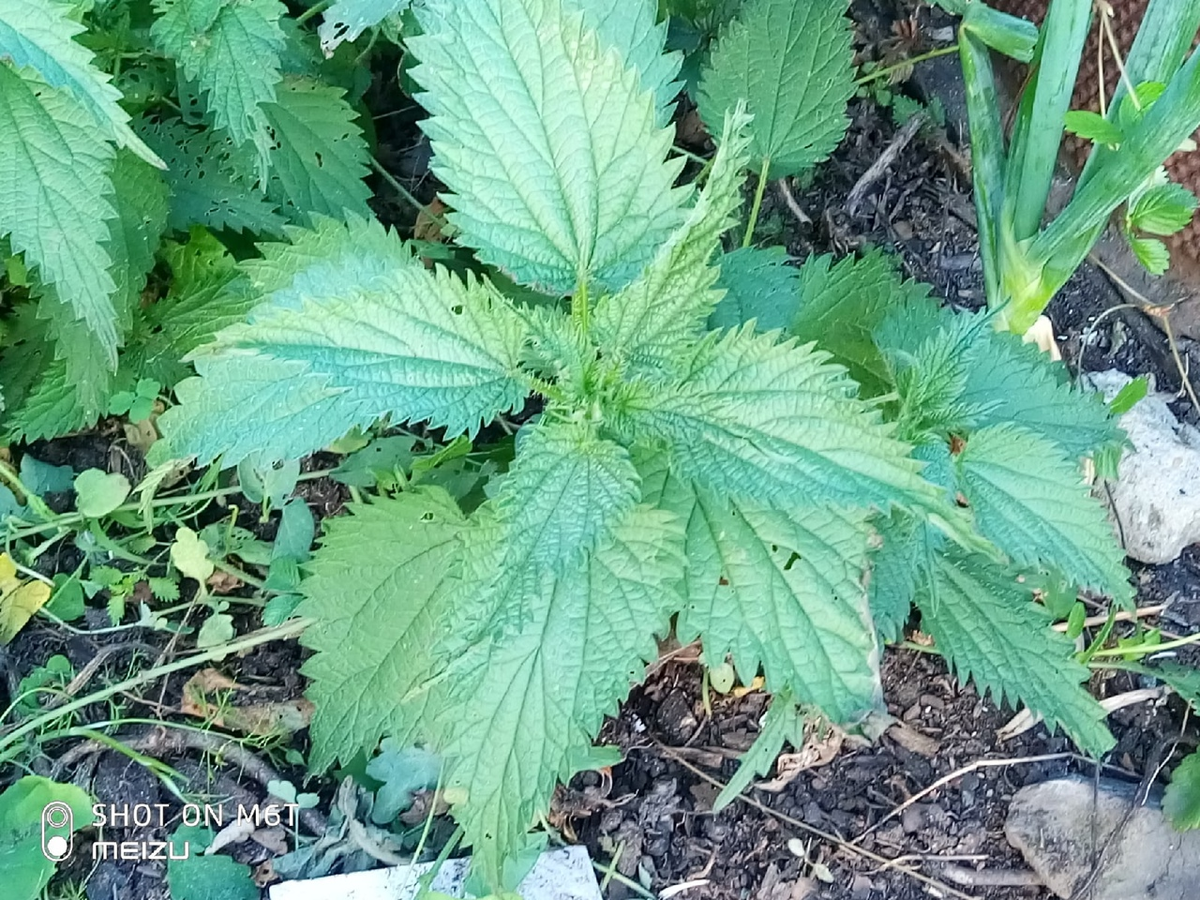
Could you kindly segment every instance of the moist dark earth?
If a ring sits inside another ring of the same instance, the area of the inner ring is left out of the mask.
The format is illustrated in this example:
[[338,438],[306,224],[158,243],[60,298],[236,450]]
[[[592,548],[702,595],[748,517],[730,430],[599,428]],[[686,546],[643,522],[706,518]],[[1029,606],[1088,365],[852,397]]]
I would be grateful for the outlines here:
[[[989,886],[975,873],[1021,875],[1025,864],[1003,837],[1003,824],[1012,794],[1026,784],[1071,773],[1093,778],[1098,768],[1040,725],[1005,743],[996,734],[1014,713],[958,684],[937,655],[890,647],[883,658],[883,680],[888,712],[900,723],[873,742],[848,735],[833,759],[780,781],[713,815],[713,799],[755,737],[769,698],[761,691],[703,697],[699,648],[664,644],[664,656],[600,737],[622,749],[625,760],[607,773],[582,775],[558,795],[550,819],[565,839],[583,841],[602,867],[617,859],[604,890],[611,899],[637,895],[629,880],[656,892],[691,884],[676,895],[697,900],[914,900],[935,895],[1000,900],[1051,896],[1039,886]],[[948,101],[949,123],[921,133],[869,190],[855,215],[846,210],[846,195],[897,135],[890,111],[865,96],[851,102],[849,135],[808,185],[791,184],[792,205],[774,187],[765,197],[758,239],[784,243],[796,258],[880,246],[895,254],[907,275],[927,282],[949,303],[974,309],[984,303],[966,151]],[[1098,270],[1085,266],[1048,310],[1068,365],[1077,371],[1113,368],[1153,375],[1160,391],[1179,391],[1181,377],[1164,335],[1142,314],[1128,310],[1097,318],[1125,300]],[[164,635],[82,638],[33,624],[0,659],[7,689],[54,653],[65,653],[78,670],[98,653],[109,654],[102,672],[117,678],[136,656],[145,667],[169,650]],[[169,819],[179,804],[146,768],[112,752],[82,753],[77,738],[52,742],[34,769],[89,785],[101,802],[167,804]],[[1118,742],[1102,774],[1137,784],[1162,741],[1180,733],[1183,704],[1174,698],[1117,711],[1109,720]],[[1200,625],[1200,551],[1192,547],[1170,566],[1134,566],[1139,605],[1171,604],[1154,623],[1182,635]],[[429,149],[413,129],[413,109],[392,110],[382,100],[395,86],[383,78],[371,94],[379,119],[380,160],[423,200],[431,200],[437,186],[427,172]],[[914,55],[930,46],[925,37],[950,23],[925,11],[908,27],[909,4],[880,1],[854,3],[862,56],[876,59],[901,34]],[[158,755],[212,797],[261,800],[264,775],[227,756],[224,768],[194,748],[161,747]],[[118,469],[135,481],[145,472],[140,457],[115,428],[31,448],[45,462]],[[296,671],[305,653],[293,643],[264,647],[220,665],[236,681],[287,697],[299,697],[304,681]],[[92,900],[167,897],[162,863],[113,864],[72,869]],[[177,706],[187,672],[123,699],[127,714],[152,718]],[[332,481],[303,482],[302,490],[318,518],[337,513],[348,496]],[[898,89],[913,94],[953,87],[954,57]],[[302,784],[305,774],[276,748],[258,753],[272,774]],[[1134,675],[1115,673],[1092,682],[1101,697],[1139,687]],[[380,184],[377,212],[405,228],[412,224]],[[42,558],[49,570],[71,571],[79,553],[66,546]],[[257,866],[271,856],[263,847],[245,842],[234,849],[238,859]],[[894,816],[901,804],[941,778],[976,765]],[[308,782],[328,812],[336,785],[328,779]],[[244,513],[238,523],[269,536],[275,524]],[[81,721],[102,721],[111,711],[101,706],[82,711]],[[239,633],[258,625],[252,610],[237,616]],[[1174,411],[1195,424],[1197,414],[1181,399]],[[681,112],[681,142],[690,139],[686,109]],[[161,838],[173,825],[157,832],[139,831],[138,839]],[[151,728],[139,736],[156,756]],[[939,887],[918,880],[912,872],[935,879]],[[97,609],[91,628],[107,624]]]

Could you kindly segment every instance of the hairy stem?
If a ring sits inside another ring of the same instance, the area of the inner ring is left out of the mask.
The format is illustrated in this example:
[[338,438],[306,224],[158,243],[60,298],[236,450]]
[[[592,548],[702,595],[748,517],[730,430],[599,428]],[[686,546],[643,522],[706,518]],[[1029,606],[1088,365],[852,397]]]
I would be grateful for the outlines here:
[[770,167],[770,156],[765,156],[762,161],[755,193],[749,218],[741,246],[745,248],[750,246],[757,223]]
[[854,85],[863,86],[881,78],[886,77],[901,69],[926,61],[959,52],[959,47],[957,43],[944,47],[936,49],[919,55],[908,58],[889,66],[877,70],[855,80]]

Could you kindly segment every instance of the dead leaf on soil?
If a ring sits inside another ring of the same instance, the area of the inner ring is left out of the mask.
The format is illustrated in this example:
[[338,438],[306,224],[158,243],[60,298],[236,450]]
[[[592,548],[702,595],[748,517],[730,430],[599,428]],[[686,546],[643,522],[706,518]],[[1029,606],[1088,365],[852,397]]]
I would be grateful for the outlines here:
[[220,595],[228,595],[241,588],[244,583],[238,576],[221,570],[215,570],[206,581],[212,593]]
[[756,783],[754,788],[774,793],[782,792],[802,771],[823,767],[834,760],[842,748],[846,735],[841,729],[825,724],[818,724],[811,720],[805,724],[804,746],[798,752],[781,754],[776,761],[776,777],[768,781]]
[[[1154,688],[1146,688],[1133,690],[1101,699],[1099,703],[1107,714],[1125,707],[1148,701],[1158,701],[1169,693],[1169,689],[1165,684]],[[1042,721],[1042,717],[1025,707],[996,732],[998,741],[1002,742],[1010,740],[1030,730]]]
[[708,137],[708,133],[696,109],[693,108],[678,118],[676,126],[676,138],[678,143],[693,147],[703,147]]
[[934,758],[940,751],[940,742],[900,721],[896,721],[885,733],[904,749],[928,758]]
[[11,558],[6,554],[0,554],[0,646],[7,645],[51,596],[51,587],[41,581],[33,580],[25,581],[20,578],[15,565]]
[[434,242],[440,242],[445,240],[441,230],[447,207],[440,199],[434,198],[428,205],[420,210],[413,228],[413,239]]
[[286,831],[282,827],[258,828],[249,837],[261,846],[279,855],[284,855],[288,850]]
[[819,886],[814,880],[805,877],[801,877],[794,880],[784,880],[781,876],[777,863],[772,862],[766,871],[754,900],[808,900],[815,897]]
[[218,727],[236,732],[261,736],[293,733],[309,725],[314,709],[312,703],[304,698],[237,704],[236,694],[247,690],[215,669],[208,668],[200,671],[185,683],[180,708],[183,713],[207,720]]
[[240,818],[225,826],[215,835],[211,844],[203,853],[207,856],[211,856],[226,846],[242,842],[249,838],[255,829],[255,823],[249,818]]
[[266,886],[279,879],[273,868],[273,860],[269,858],[253,869],[252,879],[257,886],[261,888]]

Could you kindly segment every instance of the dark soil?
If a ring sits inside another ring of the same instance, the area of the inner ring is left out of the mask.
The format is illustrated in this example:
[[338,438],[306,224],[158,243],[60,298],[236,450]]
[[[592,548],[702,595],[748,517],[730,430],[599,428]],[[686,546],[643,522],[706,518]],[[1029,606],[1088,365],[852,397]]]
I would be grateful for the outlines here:
[[[579,783],[560,808],[590,815],[573,825],[598,860],[611,860],[621,847],[616,869],[633,880],[647,879],[656,891],[685,881],[708,880],[685,896],[715,900],[752,897],[764,900],[811,897],[845,900],[911,900],[930,896],[925,886],[910,875],[882,867],[881,856],[953,885],[953,873],[973,869],[1022,871],[1024,863],[1002,836],[1010,797],[1023,785],[1071,773],[1093,776],[1094,764],[1072,754],[1070,742],[1039,727],[1001,745],[995,732],[1013,716],[950,677],[938,657],[895,649],[884,658],[883,678],[889,713],[908,727],[897,738],[891,730],[875,743],[848,741],[830,764],[799,773],[782,791],[751,790],[749,796],[772,811],[737,802],[716,815],[710,811],[718,789],[708,779],[728,780],[737,767],[734,758],[752,743],[767,698],[756,692],[739,699],[716,698],[707,716],[700,697],[701,666],[670,662],[637,691],[603,736],[623,747],[627,761],[614,769],[611,789],[598,799],[599,788]],[[1177,730],[1182,707],[1170,703],[1115,713],[1110,721],[1120,741],[1104,774],[1137,782],[1146,759],[1162,736]],[[945,776],[981,761],[1015,760],[1011,765],[987,767],[962,775],[894,817],[890,814],[903,802]],[[1051,896],[1038,888],[961,888],[967,895],[994,900]],[[1102,686],[1106,693],[1130,689],[1123,675]],[[817,879],[812,863],[824,864],[833,880],[828,885]],[[613,882],[609,897],[632,896],[629,890]],[[811,828],[867,851],[815,836]],[[807,846],[807,860],[795,854],[796,840]],[[1051,761],[1022,761],[1053,754]]]

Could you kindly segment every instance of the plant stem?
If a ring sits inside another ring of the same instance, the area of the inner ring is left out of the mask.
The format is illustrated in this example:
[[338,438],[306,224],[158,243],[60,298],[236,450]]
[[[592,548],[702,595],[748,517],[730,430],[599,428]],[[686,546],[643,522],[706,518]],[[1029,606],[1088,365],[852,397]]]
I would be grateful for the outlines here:
[[369,160],[371,168],[395,191],[421,215],[426,216],[444,230],[448,228],[448,224],[443,217],[431,211],[427,206],[423,204],[410,192],[389,172],[373,157]]
[[1091,654],[1092,658],[1105,657],[1116,657],[1134,655],[1144,656],[1188,646],[1200,642],[1200,633],[1183,638],[1159,644],[1134,647],[1124,647],[1101,649]]
[[770,157],[766,155],[763,159],[749,218],[741,246],[745,248],[750,246],[759,215],[770,166]]
[[[209,500],[241,493],[243,488],[239,485],[195,493],[155,499],[148,504],[151,509],[182,505],[189,503]],[[56,528],[74,525],[85,521],[86,517],[78,513],[66,513],[42,524],[16,529],[6,535],[6,541],[16,540]],[[330,474],[337,469],[332,468],[303,473],[297,477],[297,481],[315,480]],[[118,506],[112,513],[127,512],[138,512],[142,507],[140,500]]]
[[41,498],[32,492],[23,484],[17,471],[6,462],[0,461],[0,482],[6,483],[20,499],[35,512],[43,516],[52,515]]
[[306,22],[332,5],[333,0],[319,0],[302,13],[295,18],[295,25],[302,25]]
[[858,87],[884,77],[889,76],[894,72],[903,68],[943,56],[958,52],[959,48],[957,43],[945,47],[936,49],[901,61],[856,79],[854,83]]
[[571,299],[571,316],[580,326],[585,333],[588,329],[590,316],[588,289],[588,283],[586,277],[580,277],[576,290]]
[[157,667],[145,670],[136,675],[48,711],[32,719],[0,738],[0,759],[5,759],[5,752],[30,733],[35,733],[65,716],[91,705],[176,672],[221,659],[230,654],[254,648],[263,644],[297,636],[315,621],[309,618],[298,618],[274,627],[257,631],[243,637]]

